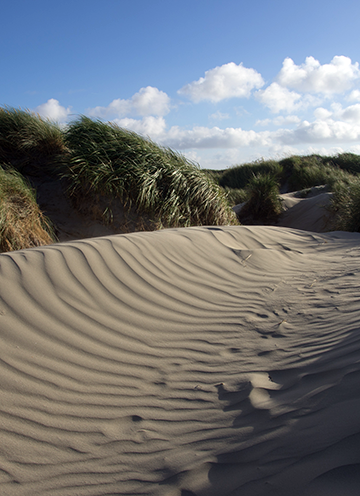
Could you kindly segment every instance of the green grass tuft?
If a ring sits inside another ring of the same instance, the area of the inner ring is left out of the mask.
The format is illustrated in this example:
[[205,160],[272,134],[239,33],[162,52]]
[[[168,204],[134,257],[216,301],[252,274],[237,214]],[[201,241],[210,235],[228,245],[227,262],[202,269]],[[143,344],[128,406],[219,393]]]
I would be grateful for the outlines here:
[[278,183],[275,177],[268,174],[257,174],[259,175],[254,175],[247,185],[248,200],[238,214],[239,220],[244,223],[269,223],[274,221],[282,211],[282,204],[279,195],[279,188]]

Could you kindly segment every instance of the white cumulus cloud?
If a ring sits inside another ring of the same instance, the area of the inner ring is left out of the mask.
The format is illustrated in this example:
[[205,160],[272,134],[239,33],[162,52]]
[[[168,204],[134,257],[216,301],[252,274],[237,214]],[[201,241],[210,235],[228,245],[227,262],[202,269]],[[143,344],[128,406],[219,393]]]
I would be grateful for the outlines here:
[[71,113],[71,107],[66,108],[60,105],[58,100],[51,98],[47,102],[36,107],[35,112],[39,114],[40,116],[51,120],[60,123],[65,123]]
[[336,117],[347,122],[355,124],[360,124],[360,103],[359,103],[352,105],[344,109],[338,109],[336,113]]
[[264,90],[260,90],[256,93],[256,97],[266,106],[273,112],[276,113],[283,111],[292,112],[300,107],[301,103],[301,95],[295,92],[281,86],[276,82],[274,82]]
[[320,107],[314,110],[314,115],[317,120],[325,120],[329,118],[333,115],[333,113],[327,109],[323,108],[324,107]]
[[170,99],[168,95],[164,92],[154,87],[149,86],[145,88],[141,88],[139,92],[134,95],[131,100],[132,107],[133,107],[138,115],[145,116],[155,115],[159,116],[163,116],[167,114],[170,110]]
[[88,110],[87,114],[93,117],[106,118],[114,116],[118,118],[124,117],[129,115],[148,116],[163,116],[170,112],[170,98],[166,93],[154,87],[149,86],[142,88],[129,99],[115,99],[106,107],[99,106]]
[[355,125],[338,120],[329,119],[323,120],[317,119],[313,122],[304,121],[294,130],[279,130],[277,134],[273,136],[282,143],[285,144],[312,143],[348,143],[354,141],[358,141],[360,138],[360,125]]
[[349,95],[347,99],[350,101],[359,101],[360,103],[360,90],[356,89],[355,88]]
[[209,70],[205,72],[205,76],[186,85],[177,92],[188,97],[193,101],[197,102],[208,100],[212,102],[218,102],[222,100],[235,97],[240,98],[249,97],[253,89],[257,89],[263,86],[264,82],[260,74],[254,69],[245,67],[241,64],[237,65],[233,62],[231,62]]
[[297,66],[291,58],[286,58],[283,63],[283,67],[277,77],[277,82],[282,86],[294,89],[303,92],[322,93],[326,94],[341,93],[350,89],[356,79],[360,77],[359,65],[357,62],[353,64],[350,58],[343,56],[335,56],[330,63],[321,65],[314,57],[310,56],[305,59],[305,63]]

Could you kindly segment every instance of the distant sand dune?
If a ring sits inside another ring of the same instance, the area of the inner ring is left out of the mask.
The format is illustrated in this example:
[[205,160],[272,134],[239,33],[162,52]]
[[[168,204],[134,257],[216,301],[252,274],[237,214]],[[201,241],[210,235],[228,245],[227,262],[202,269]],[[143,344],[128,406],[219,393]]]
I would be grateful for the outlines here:
[[283,227],[288,227],[315,232],[323,232],[330,231],[334,222],[334,215],[328,207],[330,206],[332,193],[322,191],[321,187],[317,188],[313,188],[314,193],[305,198],[298,197],[299,193],[295,192],[281,195],[283,201],[283,205],[286,210],[280,217],[277,225]]
[[9,496],[155,495],[160,496],[285,496],[360,495],[360,234],[340,233],[317,234],[279,227],[242,226],[177,229],[87,239],[0,255],[0,495]]

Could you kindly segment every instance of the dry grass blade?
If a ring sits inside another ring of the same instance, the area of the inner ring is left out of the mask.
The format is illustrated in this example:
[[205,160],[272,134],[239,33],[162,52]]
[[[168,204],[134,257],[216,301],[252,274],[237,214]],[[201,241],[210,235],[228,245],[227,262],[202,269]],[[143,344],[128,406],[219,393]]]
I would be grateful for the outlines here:
[[43,215],[36,202],[35,193],[18,172],[0,167],[0,251],[3,252],[16,250],[49,244],[55,242],[55,237],[53,233],[49,222]]

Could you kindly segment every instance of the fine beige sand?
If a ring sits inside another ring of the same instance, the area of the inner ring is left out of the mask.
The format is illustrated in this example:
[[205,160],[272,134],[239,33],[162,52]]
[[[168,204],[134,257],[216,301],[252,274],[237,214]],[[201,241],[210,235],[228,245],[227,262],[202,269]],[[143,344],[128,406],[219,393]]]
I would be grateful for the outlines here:
[[298,229],[315,232],[323,232],[330,231],[333,226],[333,220],[331,212],[328,207],[330,205],[332,193],[327,192],[323,192],[321,188],[313,188],[313,193],[305,198],[299,196],[300,192],[294,192],[281,195],[283,206],[285,211],[281,215],[277,223],[278,226],[285,227],[294,227]]
[[360,234],[339,232],[318,234],[284,227],[243,226],[177,229],[119,235],[70,242],[0,255],[0,496],[154,495],[159,496],[359,496],[360,484]]

